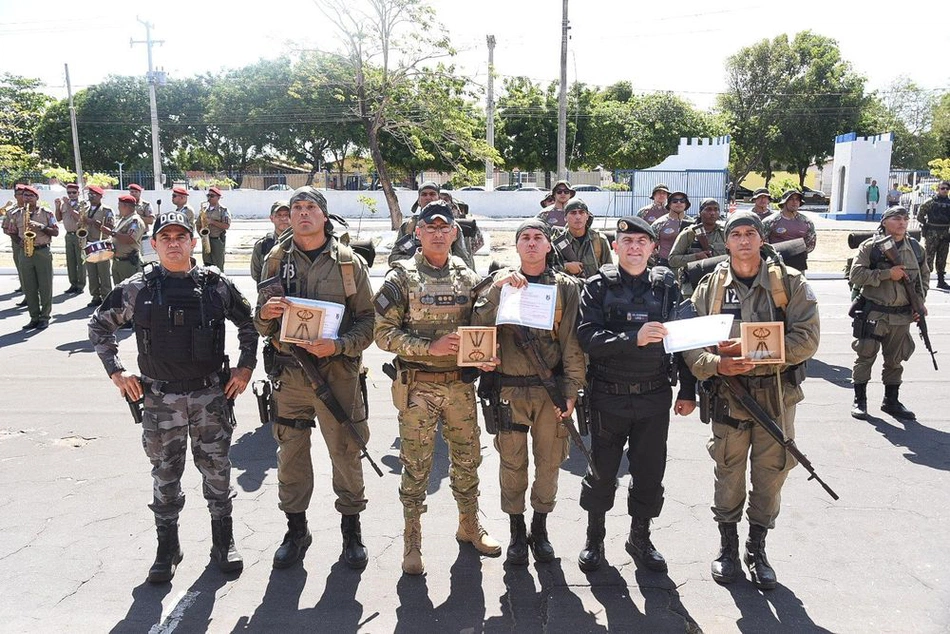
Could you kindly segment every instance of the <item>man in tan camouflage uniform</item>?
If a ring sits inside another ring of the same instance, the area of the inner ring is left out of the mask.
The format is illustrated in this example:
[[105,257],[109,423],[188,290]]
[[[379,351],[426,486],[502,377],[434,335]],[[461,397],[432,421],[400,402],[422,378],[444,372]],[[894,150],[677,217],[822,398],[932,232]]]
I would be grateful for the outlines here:
[[[527,565],[529,544],[536,560],[542,562],[553,561],[555,553],[548,537],[546,517],[555,507],[560,465],[569,454],[568,431],[559,421],[572,415],[578,392],[585,384],[586,360],[577,340],[576,329],[579,301],[578,285],[574,279],[549,267],[545,261],[552,248],[548,226],[540,220],[532,219],[522,223],[516,232],[516,245],[521,267],[503,269],[495,273],[490,291],[477,301],[472,320],[473,325],[494,325],[503,285],[524,288],[528,283],[548,285],[554,288],[557,296],[553,330],[547,331],[531,329],[528,335],[538,341],[537,345],[547,367],[560,370],[557,379],[569,411],[561,412],[554,404],[541,382],[536,366],[528,356],[529,352],[518,345],[513,329],[522,327],[506,325],[499,328],[500,361],[494,381],[499,393],[496,400],[510,407],[510,427],[497,430],[494,443],[500,455],[501,508],[509,515],[511,537],[506,556],[508,564]],[[528,436],[529,431],[535,472],[531,490],[532,523],[529,536],[525,524],[525,496],[528,486]]]
[[[87,189],[90,205],[87,212],[82,218],[82,223],[87,231],[86,243],[104,240],[106,236],[101,231],[102,226],[112,227],[114,223],[114,214],[112,209],[101,205],[104,190],[100,187],[90,185]],[[86,307],[96,307],[101,304],[103,298],[112,290],[111,267],[111,258],[98,262],[86,262],[85,266],[89,283],[89,291],[92,298]]]
[[[736,211],[726,220],[725,231],[730,259],[721,263],[698,284],[690,303],[696,315],[733,314],[732,339],[720,342],[714,351],[692,350],[683,353],[692,373],[709,387],[712,437],[706,446],[715,463],[714,515],[721,535],[721,549],[711,565],[712,578],[721,584],[733,583],[741,573],[737,528],[746,502],[747,463],[751,482],[746,513],[750,526],[743,556],[754,584],[761,589],[773,589],[778,581],[765,553],[765,539],[780,512],[781,491],[787,475],[797,462],[752,416],[717,376],[735,376],[789,438],[793,438],[796,407],[803,398],[804,363],[814,355],[819,345],[820,329],[817,299],[801,272],[785,266],[765,242],[762,220],[750,211]],[[785,364],[777,365],[757,365],[741,355],[740,323],[784,321]]]
[[916,217],[923,230],[923,236],[926,246],[928,270],[936,270],[938,279],[937,288],[950,291],[950,287],[945,280],[947,259],[950,248],[950,181],[944,180],[938,184],[936,194],[922,203],[918,209]]
[[84,290],[86,279],[82,248],[79,237],[75,234],[81,225],[81,217],[85,211],[86,203],[79,200],[79,186],[75,183],[66,184],[67,197],[55,200],[55,214],[58,222],[62,222],[65,233],[65,245],[67,272],[70,285],[64,293],[69,294],[78,294]]
[[[376,311],[375,340],[379,348],[397,355],[392,395],[398,414],[400,433],[400,458],[403,468],[400,492],[405,522],[403,572],[414,575],[423,573],[421,522],[432,463],[436,430],[439,419],[443,420],[443,434],[449,447],[451,486],[460,514],[456,539],[472,543],[480,553],[498,557],[501,546],[488,535],[478,519],[478,467],[481,463],[480,432],[476,415],[473,382],[478,372],[461,371],[456,362],[459,343],[458,326],[470,325],[474,293],[480,277],[459,259],[450,255],[451,246],[458,233],[451,207],[439,199],[428,204],[420,213],[415,231],[422,247],[411,260],[396,261],[374,300]],[[485,369],[494,369],[494,364],[485,364]]]
[[[245,390],[255,366],[258,338],[252,320],[251,307],[232,282],[215,271],[196,265],[191,256],[196,243],[193,226],[180,211],[159,214],[152,240],[160,263],[116,286],[89,320],[89,337],[110,378],[127,400],[145,404],[141,416],[144,449],[152,464],[153,501],[149,508],[154,512],[158,539],[157,555],[147,577],[152,584],[171,580],[183,556],[178,536],[178,519],[185,502],[180,483],[186,460],[189,437],[194,461],[202,476],[202,488],[212,519],[212,558],[223,573],[243,570],[243,560],[234,546],[229,451],[234,425],[232,401]],[[129,320],[135,323],[140,377],[130,374],[119,359],[115,331]],[[225,353],[225,319],[237,326],[241,356],[236,367],[228,371]]]
[[119,217],[114,228],[103,226],[103,233],[112,239],[114,247],[114,255],[112,269],[112,278],[115,286],[140,270],[140,257],[141,241],[146,229],[144,222],[139,215],[135,213],[135,198],[130,195],[121,195],[118,200]]
[[205,266],[214,265],[220,270],[224,270],[226,239],[226,232],[231,223],[231,216],[227,208],[220,205],[221,191],[216,187],[210,187],[207,196],[207,206],[204,210],[207,223],[210,231],[209,238],[211,249],[211,253],[203,253],[203,259]]
[[[366,264],[335,236],[323,193],[307,185],[295,190],[290,200],[291,230],[270,252],[264,264],[255,324],[261,335],[269,338],[277,352],[271,377],[275,384],[276,417],[272,432],[277,441],[279,507],[287,516],[288,530],[273,559],[274,568],[288,568],[303,558],[312,540],[306,517],[314,487],[311,454],[311,429],[318,423],[333,465],[332,487],[336,495],[335,508],[341,514],[342,556],[349,568],[365,568],[369,557],[362,539],[359,514],[367,507],[359,445],[320,397],[289,347],[294,344],[308,353],[332,390],[332,395],[354,423],[354,429],[366,443],[369,438],[366,404],[360,382],[361,354],[371,344],[374,320],[372,294]],[[280,321],[288,307],[288,297],[309,298],[337,304],[344,309],[336,338],[320,336],[307,345],[279,342]],[[275,283],[282,286],[281,296],[270,296],[269,287]]]

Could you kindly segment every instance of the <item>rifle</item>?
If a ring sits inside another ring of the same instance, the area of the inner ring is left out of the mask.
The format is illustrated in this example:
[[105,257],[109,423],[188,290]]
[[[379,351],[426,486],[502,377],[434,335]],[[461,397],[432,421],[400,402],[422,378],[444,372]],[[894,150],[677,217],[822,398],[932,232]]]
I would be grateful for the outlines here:
[[[911,305],[911,309],[918,317],[916,322],[920,332],[920,336],[927,350],[930,354],[935,371],[938,370],[935,354],[931,342],[925,316],[925,310],[922,298],[917,292],[914,284],[905,271],[901,280]],[[888,235],[875,241],[875,245],[882,253],[892,266],[896,266],[900,264],[897,258],[896,244],[892,236]]]
[[694,234],[703,251],[710,254],[715,254],[711,246],[705,229],[700,222],[698,223],[694,230]]
[[[516,343],[526,354],[534,366],[542,385],[547,392],[553,403],[562,413],[566,413],[568,409],[566,401],[561,393],[556,380],[551,370],[544,361],[537,345],[537,339],[533,337],[525,326],[513,326],[513,331]],[[586,459],[591,473],[595,479],[600,480],[590,452],[584,443],[572,419],[568,417],[562,417],[559,423],[565,426],[573,443],[578,447]]]
[[835,501],[840,497],[819,477],[811,463],[807,458],[798,448],[793,439],[787,437],[778,425],[735,376],[720,376],[722,380],[728,389],[740,402],[753,418],[754,422],[759,425],[781,445],[810,473],[809,480],[815,479]]
[[[336,398],[326,380],[320,373],[313,357],[302,348],[295,345],[290,345],[290,352],[302,369],[310,382],[318,398],[323,402],[334,418],[348,430],[360,449],[361,457],[366,459],[379,477],[383,477],[383,473],[370,455],[365,441],[356,429],[355,424]],[[284,295],[283,287],[276,276],[260,282],[258,288],[267,298]]]
[[580,259],[575,252],[571,243],[571,237],[569,232],[565,232],[553,240],[553,245],[557,252],[561,255],[565,262],[580,262]]

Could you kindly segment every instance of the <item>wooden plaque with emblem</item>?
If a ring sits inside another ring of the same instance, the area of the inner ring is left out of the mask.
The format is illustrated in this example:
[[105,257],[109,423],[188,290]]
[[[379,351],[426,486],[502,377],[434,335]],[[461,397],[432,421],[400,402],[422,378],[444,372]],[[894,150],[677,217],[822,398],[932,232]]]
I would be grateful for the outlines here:
[[497,331],[496,327],[478,327],[462,326],[457,329],[460,337],[460,344],[457,356],[457,366],[462,367],[471,367],[478,366],[495,356]]
[[755,364],[785,364],[784,322],[745,322],[740,324],[741,355]]
[[280,341],[285,343],[300,344],[308,344],[322,337],[325,309],[310,304],[305,300],[289,297],[287,299],[291,305],[284,312],[281,324]]

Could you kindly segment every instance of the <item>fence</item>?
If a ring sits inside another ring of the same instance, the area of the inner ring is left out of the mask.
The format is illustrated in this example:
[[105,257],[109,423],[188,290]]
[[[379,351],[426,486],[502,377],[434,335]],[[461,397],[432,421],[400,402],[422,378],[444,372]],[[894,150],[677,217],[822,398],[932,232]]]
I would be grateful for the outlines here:
[[683,191],[689,196],[691,204],[688,214],[697,215],[700,201],[705,198],[713,198],[717,200],[722,210],[727,209],[729,177],[728,170],[694,170],[672,171],[648,170],[619,170],[614,173],[615,182],[627,182],[630,187],[630,192],[616,192],[612,215],[618,216],[633,215],[641,208],[651,203],[650,197],[654,187],[659,183],[663,183],[672,191]]

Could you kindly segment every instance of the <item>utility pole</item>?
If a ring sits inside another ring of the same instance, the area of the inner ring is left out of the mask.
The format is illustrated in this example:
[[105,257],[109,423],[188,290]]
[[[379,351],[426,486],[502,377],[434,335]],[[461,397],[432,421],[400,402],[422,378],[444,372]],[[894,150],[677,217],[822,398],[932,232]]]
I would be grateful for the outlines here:
[[136,44],[146,44],[148,53],[148,73],[147,77],[150,103],[154,185],[156,191],[163,189],[164,182],[161,165],[161,150],[159,138],[159,128],[155,85],[160,82],[164,83],[164,73],[156,73],[153,68],[152,48],[154,44],[163,44],[164,41],[153,40],[151,34],[152,24],[137,18],[139,22],[146,27],[146,40],[142,41],[130,40],[130,47]]
[[[494,149],[494,111],[495,107],[493,95],[493,84],[494,74],[493,53],[496,42],[494,35],[487,35],[487,41],[489,54],[488,67],[487,112],[487,131],[486,138],[489,148]],[[493,160],[490,158],[486,160],[485,175],[485,191],[492,191],[494,182],[494,167]]]
[[124,162],[117,161],[116,164],[118,165],[119,175],[119,189],[124,191],[123,169]]
[[72,95],[68,64],[64,64],[65,70],[65,78],[67,87],[71,128],[74,151],[74,155],[75,167],[77,175],[77,184],[81,192],[84,186],[83,174],[79,144],[77,118]]
[[567,95],[567,58],[569,25],[568,16],[568,0],[563,0],[561,53],[560,60],[560,83],[558,112],[557,165],[557,179],[561,180],[566,178],[566,139]]

